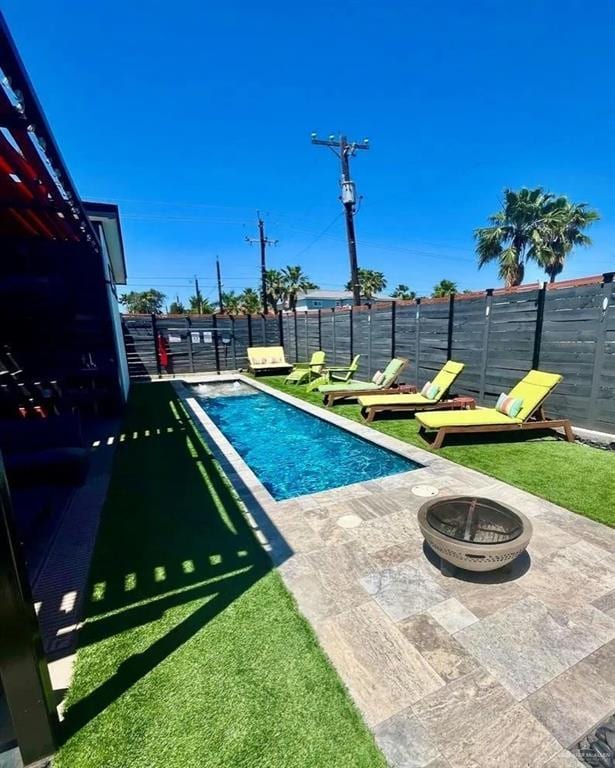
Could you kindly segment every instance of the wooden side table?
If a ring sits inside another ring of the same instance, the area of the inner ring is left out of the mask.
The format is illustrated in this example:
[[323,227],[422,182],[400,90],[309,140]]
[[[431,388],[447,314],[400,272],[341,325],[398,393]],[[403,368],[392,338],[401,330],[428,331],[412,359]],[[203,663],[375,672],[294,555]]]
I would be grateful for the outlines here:
[[452,409],[467,409],[474,410],[476,407],[476,403],[475,398],[468,396],[457,396],[450,399],[448,407]]

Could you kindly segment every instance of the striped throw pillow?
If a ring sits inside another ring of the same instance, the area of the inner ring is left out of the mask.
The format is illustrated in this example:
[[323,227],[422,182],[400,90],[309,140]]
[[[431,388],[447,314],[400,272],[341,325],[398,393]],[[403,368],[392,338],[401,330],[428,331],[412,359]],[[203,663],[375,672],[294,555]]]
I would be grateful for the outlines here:
[[422,387],[421,394],[428,399],[433,400],[436,398],[440,390],[440,387],[434,384],[430,380]]
[[523,405],[523,400],[519,398],[514,398],[504,393],[501,393],[496,404],[496,410],[501,413],[509,416],[513,418],[517,417]]
[[374,374],[372,378],[372,382],[378,386],[379,386],[383,383],[384,379],[385,378],[383,373],[379,370]]

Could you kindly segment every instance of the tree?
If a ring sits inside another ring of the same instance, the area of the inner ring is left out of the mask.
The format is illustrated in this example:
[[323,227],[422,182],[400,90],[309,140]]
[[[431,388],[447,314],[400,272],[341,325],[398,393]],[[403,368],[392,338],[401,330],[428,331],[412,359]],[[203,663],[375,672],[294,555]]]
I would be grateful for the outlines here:
[[555,277],[562,272],[567,258],[575,246],[591,246],[592,240],[582,231],[600,218],[598,212],[588,209],[587,203],[573,204],[566,197],[561,196],[551,201],[546,207],[546,216],[549,221],[549,234],[546,244],[538,256],[538,261],[549,277],[551,283],[555,282]]
[[404,284],[398,284],[397,286],[391,294],[391,297],[396,298],[402,300],[412,300],[416,298],[416,291],[410,291],[408,286]]
[[[362,268],[358,268],[358,278],[361,295],[370,301],[376,294],[381,292],[386,288],[387,282],[382,272]],[[350,280],[345,287],[346,290],[352,290],[352,285]]]
[[128,313],[133,314],[160,314],[166,297],[164,294],[153,288],[142,292],[134,291],[120,295],[119,302],[126,307]]
[[190,312],[192,314],[215,314],[215,308],[207,299],[194,295],[189,298]]
[[451,294],[457,294],[457,286],[455,282],[446,279],[442,279],[438,284],[434,286],[432,294],[432,298],[438,298],[447,296]]
[[247,288],[239,295],[240,307],[241,312],[248,314],[254,314],[261,311],[261,301],[258,292],[252,288]]
[[504,280],[507,287],[519,285],[523,279],[525,266],[528,261],[534,261],[543,267],[552,280],[562,271],[565,259],[575,245],[587,245],[592,241],[581,231],[599,218],[597,213],[588,209],[586,204],[572,204],[564,197],[556,197],[540,188],[531,189],[523,188],[518,191],[507,189],[504,193],[504,205],[502,210],[489,217],[490,226],[476,229],[474,235],[477,242],[478,268],[495,261],[499,263],[499,276]]
[[172,302],[169,307],[169,314],[185,314],[186,312],[184,305],[178,300]]
[[294,310],[296,307],[298,293],[318,289],[318,285],[312,282],[299,265],[285,267],[281,271],[285,296],[290,310]]
[[265,271],[265,282],[267,303],[272,306],[274,310],[277,308],[278,302],[284,302],[286,299],[286,292],[284,280],[284,277],[281,271],[274,269],[270,269]]
[[236,292],[232,290],[227,292],[222,292],[222,301],[225,312],[230,315],[234,315],[239,314],[241,307],[241,296],[235,293]]

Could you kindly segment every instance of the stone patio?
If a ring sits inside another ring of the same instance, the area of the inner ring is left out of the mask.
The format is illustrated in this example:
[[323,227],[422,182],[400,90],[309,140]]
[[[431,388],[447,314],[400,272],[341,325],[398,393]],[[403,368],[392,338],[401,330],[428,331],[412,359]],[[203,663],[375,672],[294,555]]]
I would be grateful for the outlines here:
[[[477,768],[578,767],[582,764],[567,750],[615,709],[615,531],[496,480],[332,414],[327,419],[421,463],[425,468],[381,479],[276,503],[197,404],[188,398],[187,402],[247,508],[280,571],[393,768]],[[415,494],[416,486],[433,485],[440,495],[465,493],[485,495],[520,508],[532,521],[535,530],[527,555],[517,559],[510,573],[459,573],[451,579],[440,575],[437,558],[426,548],[417,523],[417,511],[425,499]],[[301,401],[282,396],[303,409],[323,413]]]

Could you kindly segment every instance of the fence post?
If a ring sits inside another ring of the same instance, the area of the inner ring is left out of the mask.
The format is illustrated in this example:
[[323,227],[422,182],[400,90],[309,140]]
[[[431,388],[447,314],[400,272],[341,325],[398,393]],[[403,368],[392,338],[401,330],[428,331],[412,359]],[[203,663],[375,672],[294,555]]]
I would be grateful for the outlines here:
[[373,315],[372,306],[373,305],[369,304],[368,309],[367,319],[368,329],[368,379],[371,379],[372,373],[372,325]]
[[537,298],[537,310],[535,328],[534,344],[533,348],[532,367],[534,369],[538,369],[540,362],[540,356],[544,315],[544,311],[546,295],[547,284],[543,281],[539,290]]
[[295,351],[295,361],[297,362],[299,361],[298,348],[298,330],[297,317],[297,313],[296,309],[293,310],[294,316],[294,329]]
[[421,299],[420,297],[416,299],[416,309],[415,340],[415,359],[416,363],[415,372],[415,385],[418,390],[419,380],[418,381],[419,373],[420,349],[420,319]]
[[158,336],[156,316],[152,312],[151,317],[153,337],[154,351],[158,376],[161,377],[162,373],[161,363],[160,358],[158,346]]
[[485,316],[483,330],[482,353],[481,359],[480,382],[479,398],[482,404],[485,392],[486,376],[486,371],[488,359],[488,342],[493,294],[494,289],[486,289]]
[[188,346],[189,362],[190,372],[194,373],[194,366],[193,347],[191,331],[191,321],[190,317],[186,316],[185,319],[187,330],[187,338]]
[[217,322],[217,315],[213,313],[212,318],[212,340],[214,345],[214,349],[216,370],[217,373],[220,374],[220,362],[218,345]]
[[231,315],[230,319],[231,325],[231,344],[233,365],[233,369],[237,370],[236,348],[235,343],[235,317]]
[[252,315],[248,313],[247,318],[247,322],[248,342],[248,346],[251,347],[253,346],[252,323]]
[[278,327],[280,347],[284,347],[284,339],[283,320],[283,316],[281,308],[278,312]]
[[321,309],[318,309],[318,315],[317,313],[318,321],[318,351],[322,350],[322,332],[321,319],[322,321],[321,314]]
[[336,322],[335,307],[332,307],[331,310],[332,334],[333,361],[334,364],[337,364],[336,339]]
[[309,362],[310,358],[309,349],[309,327],[308,312],[309,311],[305,310],[304,317],[305,341],[305,347],[306,355],[305,360]]
[[592,376],[591,392],[588,412],[588,417],[594,420],[598,418],[597,400],[600,390],[600,385],[603,367],[609,311],[613,295],[613,281],[615,276],[615,272],[603,273],[603,279],[601,295],[600,316],[600,322],[596,332],[596,343]]
[[396,355],[396,301],[392,301],[391,304],[391,358],[394,358]]
[[451,360],[452,356],[453,339],[454,319],[455,293],[450,293],[449,296],[448,329],[447,332],[447,361]]
[[354,356],[354,321],[353,323],[354,308],[355,307],[351,306],[349,312],[349,337],[350,357],[351,361]]

